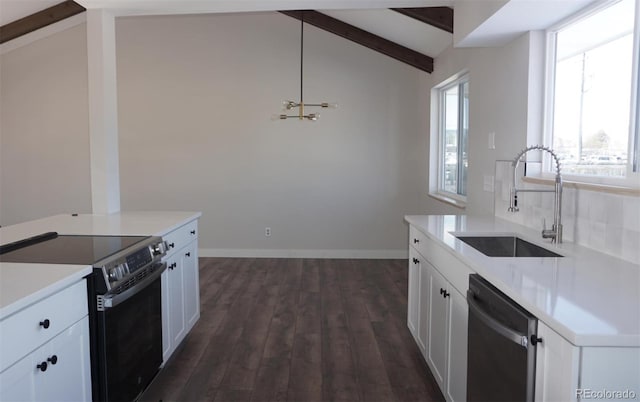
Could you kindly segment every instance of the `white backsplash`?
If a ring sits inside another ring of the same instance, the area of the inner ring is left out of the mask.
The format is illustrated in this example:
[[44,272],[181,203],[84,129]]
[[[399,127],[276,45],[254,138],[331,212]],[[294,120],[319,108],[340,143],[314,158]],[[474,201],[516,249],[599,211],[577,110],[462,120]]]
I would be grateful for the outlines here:
[[[640,265],[640,198],[636,197],[579,189],[565,185],[563,191],[562,213],[563,241],[576,243]],[[496,161],[494,190],[494,216],[536,229],[542,229],[544,218],[548,229],[553,224],[553,208],[554,198],[553,193],[518,193],[518,204],[520,211],[516,213],[508,212],[510,185],[512,181],[513,170],[510,161]],[[523,183],[519,172],[518,187],[530,188],[553,189],[552,186]]]

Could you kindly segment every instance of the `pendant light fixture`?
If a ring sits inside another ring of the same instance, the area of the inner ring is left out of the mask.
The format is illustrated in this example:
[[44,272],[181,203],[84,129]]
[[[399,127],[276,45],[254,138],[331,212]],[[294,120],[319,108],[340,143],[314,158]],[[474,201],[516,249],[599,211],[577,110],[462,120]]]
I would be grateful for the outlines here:
[[338,104],[326,102],[316,103],[304,103],[303,92],[303,61],[304,29],[304,11],[300,11],[300,88],[300,98],[299,102],[288,100],[283,102],[284,109],[288,111],[298,108],[298,114],[282,114],[275,116],[279,119],[284,120],[294,118],[301,120],[317,121],[320,115],[319,113],[311,113],[305,114],[305,107],[336,108]]

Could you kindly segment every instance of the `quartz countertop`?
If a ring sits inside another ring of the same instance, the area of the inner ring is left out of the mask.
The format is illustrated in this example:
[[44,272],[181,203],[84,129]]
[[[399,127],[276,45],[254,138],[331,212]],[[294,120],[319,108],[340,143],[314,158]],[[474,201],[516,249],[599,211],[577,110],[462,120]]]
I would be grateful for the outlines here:
[[[0,244],[6,244],[46,232],[54,231],[62,235],[123,235],[162,236],[187,223],[202,216],[200,212],[157,211],[157,212],[143,211],[139,212],[123,212],[107,215],[80,214],[76,216],[69,214],[63,214],[0,228]],[[92,272],[92,267],[78,265],[17,263],[0,262],[0,320],[80,280]]]
[[[460,260],[573,344],[577,346],[605,346],[640,347],[640,266],[636,264],[571,243],[553,244],[541,238],[540,232],[498,218],[448,215],[406,215],[405,220],[456,258]],[[517,235],[523,239],[560,254],[562,258],[517,257],[489,257],[456,238],[455,234],[474,235]]]

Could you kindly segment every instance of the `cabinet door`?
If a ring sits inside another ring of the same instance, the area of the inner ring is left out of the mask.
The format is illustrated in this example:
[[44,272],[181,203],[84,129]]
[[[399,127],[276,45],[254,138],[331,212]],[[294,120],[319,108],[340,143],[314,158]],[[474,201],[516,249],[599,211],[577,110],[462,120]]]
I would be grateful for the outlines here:
[[[184,296],[184,287],[183,274],[182,259],[179,254],[172,266],[167,268],[168,272],[168,302],[169,330],[170,340],[173,350],[185,336]],[[182,249],[177,253],[182,253]]]
[[55,337],[45,347],[34,353],[34,357],[42,363],[47,362],[47,371],[36,371],[35,401],[91,401],[91,388],[89,356],[89,341],[88,318],[84,318]]
[[450,296],[447,297],[449,305],[448,346],[447,379],[446,377],[446,396],[448,401],[466,401],[467,354],[468,322],[468,309],[466,298],[450,285]]
[[[173,345],[170,330],[170,323],[169,294],[169,282],[170,270],[167,268],[162,274],[161,279],[162,291],[162,297],[161,301],[162,305],[162,331],[163,353],[163,365],[167,361],[173,350]],[[173,263],[172,260],[167,260],[167,266]]]
[[181,256],[182,262],[184,293],[184,301],[186,328],[186,333],[192,328],[200,316],[200,309],[199,276],[198,257],[197,242],[194,241],[182,251]]
[[420,275],[420,265],[419,254],[414,249],[410,247],[409,250],[408,285],[408,306],[407,323],[410,330],[416,340],[418,339],[419,317],[419,305],[420,301],[419,297]]
[[448,302],[448,298],[444,297],[443,292],[447,290],[447,283],[443,276],[431,266],[429,270],[430,275],[429,286],[429,337],[427,360],[434,376],[442,391],[445,389],[444,382],[446,372],[447,350]]
[[535,401],[565,401],[569,402],[577,400],[579,356],[579,348],[571,344],[539,320],[537,334],[543,341],[536,345],[536,368]]
[[12,366],[0,373],[0,401],[14,401],[18,402],[25,401],[35,401],[35,376],[36,372],[34,359],[30,354],[28,356],[20,360]]
[[418,309],[419,313],[418,327],[418,342],[426,360],[427,354],[429,339],[429,332],[428,327],[429,317],[430,277],[430,270],[432,269],[430,263],[422,257],[421,258],[419,266],[420,272],[419,301],[419,305]]

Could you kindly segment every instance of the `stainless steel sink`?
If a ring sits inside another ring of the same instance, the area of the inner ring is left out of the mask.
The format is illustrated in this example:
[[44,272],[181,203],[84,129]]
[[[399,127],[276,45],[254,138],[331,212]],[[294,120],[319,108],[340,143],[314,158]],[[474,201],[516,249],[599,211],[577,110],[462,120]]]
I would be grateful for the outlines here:
[[563,256],[529,242],[515,236],[455,236],[460,240],[486,255],[492,257],[561,257]]

